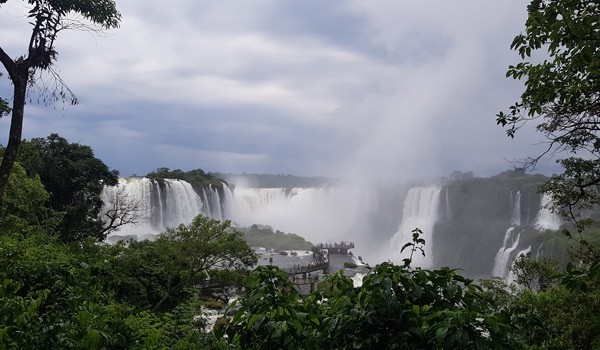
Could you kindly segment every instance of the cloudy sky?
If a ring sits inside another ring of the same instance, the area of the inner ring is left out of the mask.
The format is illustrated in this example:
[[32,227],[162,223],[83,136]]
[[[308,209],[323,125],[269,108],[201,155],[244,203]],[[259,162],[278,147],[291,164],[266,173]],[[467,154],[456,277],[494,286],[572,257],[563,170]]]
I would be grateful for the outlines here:
[[[522,90],[522,83],[505,78],[506,67],[519,61],[516,53],[509,50],[510,40],[524,28],[526,0],[391,1],[245,0],[201,1],[197,0],[145,1],[121,0],[116,3],[122,14],[122,27],[100,35],[83,32],[63,32],[56,43],[59,54],[57,69],[81,102],[77,107],[28,104],[23,138],[43,137],[54,131],[74,142],[90,145],[101,159],[124,175],[144,174],[160,166],[226,172],[291,173],[301,175],[377,174],[380,178],[447,175],[454,170],[473,171],[480,176],[492,175],[511,167],[509,160],[537,154],[541,137],[530,128],[522,131],[514,141],[506,137],[503,129],[495,125],[495,114],[515,101]],[[25,52],[29,31],[23,1],[11,0],[0,8],[0,44],[13,58]],[[0,95],[10,97],[11,86],[6,74],[0,78]],[[8,117],[0,121],[0,143],[7,143]],[[553,171],[550,159],[539,170]]]

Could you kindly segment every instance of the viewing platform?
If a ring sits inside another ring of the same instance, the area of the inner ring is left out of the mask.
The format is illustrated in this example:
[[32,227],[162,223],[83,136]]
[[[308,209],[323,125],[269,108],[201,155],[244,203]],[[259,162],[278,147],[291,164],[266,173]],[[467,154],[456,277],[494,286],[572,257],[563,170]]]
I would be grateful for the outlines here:
[[310,292],[313,292],[315,290],[315,286],[318,281],[318,274],[311,275],[311,273],[316,272],[321,272],[325,274],[328,272],[329,265],[329,261],[325,259],[320,260],[311,262],[305,265],[299,265],[293,266],[289,268],[283,269],[288,275],[295,285],[299,286],[304,285],[310,285]]
[[326,274],[329,266],[329,260],[321,260],[319,261],[313,261],[308,264],[304,265],[297,265],[283,270],[289,275],[305,275],[313,272],[322,270]]
[[310,291],[312,292],[318,279],[319,273],[327,274],[329,269],[330,262],[329,257],[330,254],[334,254],[343,255],[348,254],[349,249],[355,248],[354,242],[346,241],[342,241],[337,243],[321,243],[313,246],[312,251],[314,260],[304,264],[299,264],[282,270],[286,272],[293,283],[299,286],[304,285],[310,285]]

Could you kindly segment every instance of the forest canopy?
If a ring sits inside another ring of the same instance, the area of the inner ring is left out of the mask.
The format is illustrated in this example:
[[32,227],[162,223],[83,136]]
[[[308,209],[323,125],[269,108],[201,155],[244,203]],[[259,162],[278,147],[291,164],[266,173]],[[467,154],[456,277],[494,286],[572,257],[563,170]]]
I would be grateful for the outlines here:
[[145,177],[156,180],[161,179],[177,179],[186,181],[193,185],[203,187],[211,185],[221,188],[226,181],[214,174],[205,172],[201,169],[197,169],[188,171],[184,171],[180,169],[171,170],[165,167],[155,169],[157,170],[150,172]]

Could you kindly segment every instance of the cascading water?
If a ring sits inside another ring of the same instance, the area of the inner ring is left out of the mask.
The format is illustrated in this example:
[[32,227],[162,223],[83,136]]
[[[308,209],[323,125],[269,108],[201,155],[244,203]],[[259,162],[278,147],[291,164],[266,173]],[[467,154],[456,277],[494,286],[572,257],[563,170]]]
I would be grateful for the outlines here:
[[283,188],[243,188],[237,187],[232,196],[234,205],[231,209],[232,218],[245,221],[246,217],[250,217],[259,214],[259,211],[271,206],[274,207],[281,207],[286,204],[288,204],[295,200],[294,196],[298,195],[298,189],[293,189],[287,190]]
[[[224,218],[222,207],[223,205],[221,201],[220,195],[218,190],[211,185],[207,187],[201,188],[199,192],[202,204],[202,212],[205,216],[213,218],[219,220],[223,220]],[[223,188],[228,188],[224,183]]]
[[[374,228],[373,210],[380,206],[378,192],[369,186],[347,185],[339,185],[334,187],[290,188],[245,188],[238,185],[230,195],[225,189],[226,214],[233,223],[240,226],[249,226],[253,224],[265,224],[287,233],[295,233],[314,243],[330,243],[343,240],[353,240],[361,250],[359,254],[369,261],[381,261],[388,258],[383,255],[380,247],[384,246],[393,232],[387,231],[384,239],[375,239],[377,232]],[[399,218],[394,218],[391,230],[398,227]],[[385,211],[389,209],[385,207],[379,209]]]
[[176,180],[166,179],[164,180],[165,190],[165,195],[164,197],[165,203],[162,215],[163,215],[163,227],[175,227],[182,223],[189,223],[197,215],[202,212],[202,207],[203,205],[201,199],[195,192],[190,184],[184,181]]
[[450,220],[452,218],[452,214],[451,209],[449,195],[449,190],[447,187],[445,192],[446,210],[446,220]]
[[511,221],[511,226],[507,230],[504,237],[503,246],[498,251],[494,260],[493,275],[496,276],[505,278],[508,276],[509,268],[509,261],[511,253],[516,249],[519,243],[520,237],[523,230],[517,227],[521,225],[521,192],[517,191],[514,196],[513,205],[513,213]]
[[[515,254],[513,261],[517,259],[519,256],[523,256],[526,255],[531,252],[532,247],[530,245],[529,247],[523,250],[522,250]],[[513,272],[509,270],[506,276],[504,276],[509,284],[515,281],[516,277]]]
[[[184,181],[166,179],[158,181],[145,178],[121,179],[118,188],[106,187],[102,197],[109,208],[114,202],[114,198],[119,192],[137,205],[136,215],[139,223],[134,226],[125,226],[113,234],[120,236],[133,235],[142,238],[162,231],[166,228],[188,223],[199,213],[218,220],[231,220],[234,226],[249,226],[253,224],[263,224],[288,233],[296,233],[313,243],[351,240],[357,243],[356,253],[373,263],[389,260],[399,263],[406,254],[400,255],[400,248],[411,239],[411,231],[418,227],[424,232],[426,259],[421,258],[419,253],[414,257],[414,263],[423,267],[452,266],[474,270],[474,276],[488,276],[492,272],[506,278],[509,265],[517,252],[531,245],[534,253],[540,254],[539,241],[532,242],[528,233],[534,229],[558,229],[561,220],[544,207],[550,201],[547,196],[541,199],[541,208],[536,212],[540,198],[524,191],[501,192],[493,182],[482,187],[481,181],[475,183],[473,188],[454,185],[409,188],[403,183],[387,184],[361,183],[348,183],[334,187],[312,188],[252,188],[220,186],[195,187]],[[505,232],[501,247],[488,245],[479,255],[467,253],[493,240],[498,242],[501,231]],[[467,239],[453,228],[467,226],[471,219],[482,219],[474,222],[479,228],[468,233]],[[464,242],[460,247],[452,246],[452,236]],[[465,247],[459,254],[444,252]],[[494,230],[485,231],[487,221]],[[495,213],[503,213],[501,218]]]
[[511,264],[513,260],[510,260],[511,254],[517,247],[519,243],[522,231],[514,227],[510,227],[505,234],[503,246],[500,249],[496,255],[494,263],[493,276],[496,276],[504,278],[508,277],[509,269],[509,260]]
[[354,222],[345,219],[355,208],[349,208],[349,203],[359,202],[346,197],[347,192],[340,188],[248,188],[236,187],[231,196],[232,200],[226,205],[229,218],[235,223],[242,226],[248,226],[255,223],[267,224],[289,233],[297,233],[308,239],[317,242],[327,239],[334,239],[339,234],[347,231]]
[[[531,245],[521,251],[515,252],[520,243],[521,234],[525,231],[520,227],[521,223],[520,213],[521,209],[521,196],[519,190],[515,196],[513,208],[512,226],[506,231],[503,245],[496,254],[493,271],[493,275],[505,278],[511,281],[510,267],[515,258],[521,255],[526,254],[532,251]],[[536,217],[534,228],[537,230],[558,230],[562,223],[560,217],[552,212],[548,207],[551,203],[551,197],[545,194],[541,198],[539,211]],[[536,258],[541,257],[541,244],[537,249]]]
[[539,247],[538,247],[535,255],[535,259],[541,259],[543,256],[544,250],[543,252],[544,243],[542,242]]
[[548,206],[552,204],[552,200],[550,196],[544,193],[541,199],[540,209],[537,216],[535,225],[536,229],[541,230],[551,230],[555,231],[559,229],[562,224],[562,221],[560,217],[549,209]]
[[221,220],[220,200],[217,189],[211,187],[203,189],[200,197],[188,182],[172,179],[164,179],[160,182],[146,178],[128,178],[119,180],[119,185],[112,187],[105,187],[102,196],[106,209],[113,207],[117,200],[126,200],[130,205],[137,224],[124,226],[114,233],[119,236],[132,235],[140,238],[144,238],[162,231],[168,227],[175,227],[182,223],[187,224],[191,222],[195,216],[201,213]]
[[213,186],[194,189],[189,183],[181,180],[165,179],[158,181],[145,178],[121,178],[118,186],[104,188],[103,199],[106,208],[113,206],[116,192],[136,203],[137,225],[124,226],[114,233],[119,236],[132,235],[142,238],[162,231],[168,227],[175,227],[182,223],[187,224],[199,213],[218,220],[228,219],[238,226],[249,226],[256,223],[267,224],[289,233],[298,233],[317,242],[323,240],[348,238],[340,235],[349,231],[354,222],[346,219],[358,210],[351,204],[365,202],[349,196],[354,196],[357,191],[346,191],[340,188],[248,188],[238,187],[233,191],[225,184],[219,189]]
[[517,191],[515,195],[515,198],[513,204],[513,214],[511,224],[515,226],[520,226],[521,224],[521,192]]
[[162,226],[162,215],[156,215],[162,211],[162,200],[160,196],[160,192],[156,189],[156,183],[151,180],[144,178],[139,179],[120,179],[117,186],[110,187],[106,186],[103,191],[102,198],[104,205],[103,212],[113,208],[120,202],[127,201],[132,208],[127,209],[133,211],[131,214],[138,223],[134,229],[131,225],[121,227],[118,231],[120,235],[133,235],[138,236],[137,232],[144,232],[140,234],[142,236],[155,231],[152,227],[157,226]]
[[[193,192],[189,192],[190,193],[190,197],[199,199],[201,204],[201,213],[206,216],[215,219],[220,220],[224,219],[222,210],[223,204],[220,197],[220,190],[221,188],[217,188],[212,185],[208,185],[208,187],[202,187],[199,191],[195,191],[191,185],[187,190],[192,189]],[[199,214],[198,212],[193,214],[192,218]],[[228,189],[225,183],[222,188],[227,188]],[[182,182],[189,185],[186,181],[180,181]],[[196,194],[197,197],[195,197],[191,194]]]
[[228,219],[232,218],[234,210],[236,206],[232,190],[227,185],[223,183],[223,198],[219,197],[219,198],[223,200],[223,204],[222,206],[223,210],[222,214],[223,218]]
[[[413,257],[413,261],[418,265],[423,266],[430,266],[432,259],[431,252],[433,232],[434,227],[439,215],[439,210],[441,187],[437,186],[431,186],[429,187],[418,187],[410,189],[404,203],[402,219],[401,224],[399,229],[392,239],[392,248],[397,249],[396,256],[399,256],[401,247],[412,239],[412,230],[419,228],[423,233],[422,237],[426,242],[424,259],[420,253]],[[406,250],[401,256],[407,257]]]

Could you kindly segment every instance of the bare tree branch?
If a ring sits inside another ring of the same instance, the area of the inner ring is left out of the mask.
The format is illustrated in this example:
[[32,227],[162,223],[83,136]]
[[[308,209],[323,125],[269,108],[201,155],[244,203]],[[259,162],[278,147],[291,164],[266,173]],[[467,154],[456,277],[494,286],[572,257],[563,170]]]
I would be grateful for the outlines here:
[[138,223],[140,219],[140,208],[141,204],[140,202],[130,198],[123,187],[118,187],[117,189],[111,197],[109,203],[105,203],[107,207],[104,213],[105,224],[101,233],[105,236],[125,225],[134,225]]

